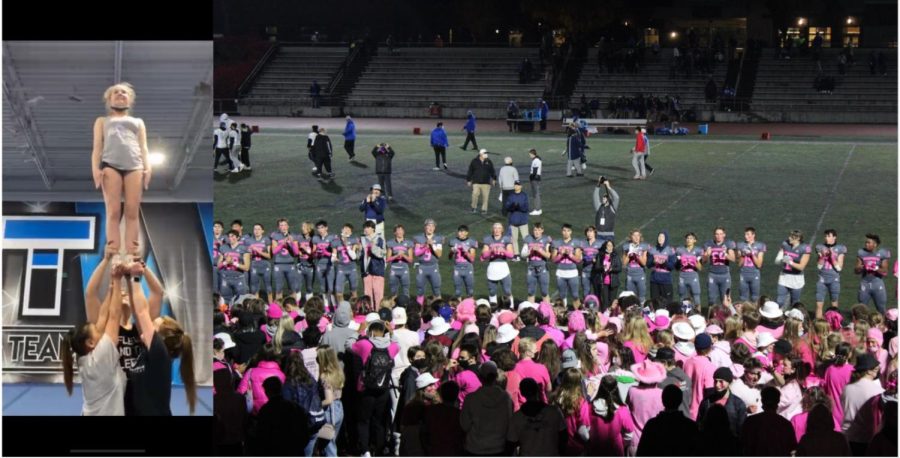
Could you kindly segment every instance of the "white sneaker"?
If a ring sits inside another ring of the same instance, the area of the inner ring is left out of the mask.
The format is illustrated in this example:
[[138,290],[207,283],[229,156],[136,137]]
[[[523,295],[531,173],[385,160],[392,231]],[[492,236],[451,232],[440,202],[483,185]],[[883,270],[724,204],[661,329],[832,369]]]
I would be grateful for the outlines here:
[[361,456],[365,458],[370,458],[371,456],[370,452],[366,451],[368,452],[366,452],[362,455]]
[[238,173],[240,170],[237,168],[232,169],[234,170],[230,170],[230,173]]
[[435,171],[439,171],[442,170],[438,167],[433,167],[432,170]]
[[251,170],[253,169],[249,166],[245,166],[244,169],[247,170]]
[[533,210],[535,211],[531,211],[529,214],[533,216],[537,216],[542,214],[542,210]]

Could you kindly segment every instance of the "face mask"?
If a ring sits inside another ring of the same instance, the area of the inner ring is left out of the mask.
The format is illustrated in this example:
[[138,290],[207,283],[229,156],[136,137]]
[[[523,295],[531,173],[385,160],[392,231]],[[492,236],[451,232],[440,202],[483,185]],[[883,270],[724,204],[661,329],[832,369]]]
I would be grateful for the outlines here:
[[459,366],[463,369],[467,369],[471,367],[473,365],[467,360],[459,360]]
[[412,366],[419,370],[425,369],[427,366],[427,360],[425,359],[420,359],[416,360],[413,360],[411,364],[412,364]]

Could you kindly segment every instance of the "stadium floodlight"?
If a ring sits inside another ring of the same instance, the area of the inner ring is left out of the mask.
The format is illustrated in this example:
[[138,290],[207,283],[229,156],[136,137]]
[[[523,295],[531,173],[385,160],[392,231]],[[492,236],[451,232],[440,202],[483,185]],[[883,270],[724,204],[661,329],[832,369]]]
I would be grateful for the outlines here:
[[846,24],[850,25],[854,23],[854,18],[852,17],[847,17],[846,22]]
[[678,37],[678,33],[676,31],[672,31],[671,33],[670,31],[670,38],[672,39],[676,39]]
[[798,26],[802,26],[806,24],[806,19],[802,17],[800,17],[799,19],[798,17],[797,24]]

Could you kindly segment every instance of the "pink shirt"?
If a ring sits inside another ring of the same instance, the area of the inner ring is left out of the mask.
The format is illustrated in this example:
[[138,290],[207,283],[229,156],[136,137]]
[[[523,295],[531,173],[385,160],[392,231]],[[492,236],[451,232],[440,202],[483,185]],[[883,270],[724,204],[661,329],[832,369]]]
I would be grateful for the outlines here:
[[714,386],[713,374],[716,368],[707,356],[695,355],[684,362],[683,370],[692,381],[692,396],[690,408],[690,412],[691,418],[696,419],[699,411],[699,407],[703,399],[703,393],[706,388],[710,388]]
[[591,424],[591,411],[590,404],[582,397],[580,404],[576,409],[574,413],[565,417],[568,435],[567,450],[569,456],[581,456],[584,450],[584,444],[578,436],[578,429],[582,426],[587,426]]
[[781,395],[777,411],[782,417],[789,420],[798,414],[802,412],[802,408],[801,404],[803,395],[802,390],[798,382],[794,380],[779,388]]
[[826,393],[832,400],[832,413],[836,423],[840,425],[843,419],[844,414],[841,402],[841,396],[845,387],[849,383],[853,370],[853,365],[846,363],[840,366],[832,365],[826,369],[824,379],[824,389]]
[[451,379],[455,381],[459,386],[459,393],[458,398],[461,410],[465,397],[472,393],[481,387],[482,385],[476,374],[471,370],[460,370],[455,376],[451,376]]
[[625,456],[624,436],[629,433],[633,433],[635,428],[628,408],[624,406],[619,406],[615,412],[610,422],[597,415],[591,415],[591,419],[590,438],[586,448],[586,456]]
[[556,343],[558,347],[562,347],[565,340],[565,336],[562,331],[552,326],[548,325],[545,325],[540,327],[550,337],[548,338],[552,340]]
[[770,328],[760,325],[755,328],[756,333],[763,332],[767,332],[771,334],[775,339],[780,339],[783,334],[784,328],[783,324],[776,328]]
[[[806,432],[807,422],[809,412],[803,412],[793,416],[790,420],[791,424],[793,425],[798,443],[802,437]],[[834,426],[834,431],[841,432],[841,427],[839,422],[835,421]]]
[[810,345],[806,339],[799,339],[793,343],[793,352],[799,355],[803,362],[809,363],[812,370],[816,367],[816,358],[814,353]]
[[709,356],[711,361],[716,368],[725,367],[732,367],[732,362],[730,356],[731,347],[728,341],[719,341],[714,344]]
[[275,376],[283,383],[286,377],[277,363],[272,361],[260,361],[256,368],[249,369],[238,385],[238,393],[241,394],[247,393],[248,389],[252,389],[253,403],[252,414],[256,415],[261,407],[267,403],[268,399],[263,388],[263,382],[270,377]]
[[646,359],[648,354],[646,349],[645,349],[639,344],[632,341],[627,341],[622,345],[631,349],[634,356],[635,364],[640,364]]
[[[542,400],[547,403],[547,398],[546,393],[551,389],[551,383],[549,375],[549,372],[545,366],[530,359],[523,359],[518,362],[513,370],[515,372],[520,376],[520,380],[524,380],[526,378],[531,378],[535,380],[541,388]],[[524,402],[524,398],[520,399],[520,404]]]
[[642,431],[647,422],[665,409],[662,403],[662,389],[655,387],[645,387],[638,385],[630,388],[628,394],[628,401],[633,419],[635,430],[634,439],[632,442],[636,448],[639,442]]

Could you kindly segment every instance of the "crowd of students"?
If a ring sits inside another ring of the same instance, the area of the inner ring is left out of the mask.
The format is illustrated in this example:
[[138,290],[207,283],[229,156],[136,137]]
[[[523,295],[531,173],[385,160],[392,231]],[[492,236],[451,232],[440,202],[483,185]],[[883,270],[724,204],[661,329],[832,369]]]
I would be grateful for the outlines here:
[[595,296],[567,304],[561,300],[540,302],[429,297],[421,304],[403,294],[373,302],[369,296],[339,303],[333,313],[316,294],[299,303],[290,295],[272,303],[248,295],[231,306],[216,301],[214,350],[215,408],[220,453],[327,455],[563,455],[567,456],[734,455],[897,455],[897,308],[879,312],[861,303],[845,312],[831,306],[820,316],[800,301],[783,308],[766,297],[732,304],[728,296],[704,311],[688,303],[651,299],[642,303],[635,294],[625,290],[605,308]]

